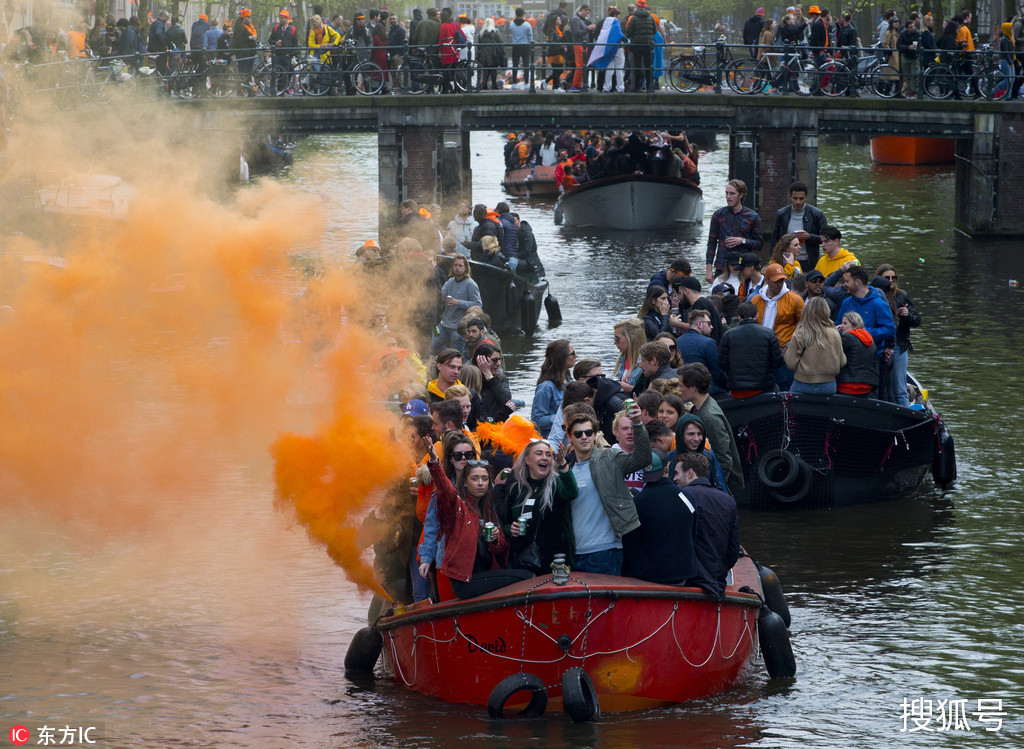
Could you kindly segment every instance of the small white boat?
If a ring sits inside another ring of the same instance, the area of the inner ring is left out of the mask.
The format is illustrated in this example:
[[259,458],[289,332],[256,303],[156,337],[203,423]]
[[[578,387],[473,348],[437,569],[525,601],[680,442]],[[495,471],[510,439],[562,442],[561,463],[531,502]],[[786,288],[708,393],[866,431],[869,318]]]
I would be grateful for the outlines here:
[[632,174],[585,182],[563,193],[555,207],[555,223],[576,227],[587,227],[626,230],[656,230],[696,224],[703,220],[704,206],[701,189],[693,182],[677,178]]

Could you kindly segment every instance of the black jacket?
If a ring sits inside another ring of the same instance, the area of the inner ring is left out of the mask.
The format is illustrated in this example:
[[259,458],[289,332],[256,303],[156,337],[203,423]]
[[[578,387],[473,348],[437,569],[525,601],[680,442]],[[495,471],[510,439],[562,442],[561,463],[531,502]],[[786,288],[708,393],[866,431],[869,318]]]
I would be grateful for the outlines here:
[[[810,236],[804,243],[804,247],[807,254],[807,263],[802,265],[809,270],[814,268],[820,256],[820,249],[821,241],[820,232],[828,223],[824,213],[813,205],[805,204],[803,214],[803,230],[808,232]],[[773,247],[783,235],[787,233],[792,212],[792,205],[788,205],[777,212],[771,241]]]
[[906,318],[899,315],[895,315],[896,325],[896,340],[901,349],[909,352],[913,350],[910,339],[910,330],[920,326],[921,322],[921,317],[917,312],[908,294],[903,291],[898,291],[895,298],[896,308],[907,306],[909,315]]
[[656,27],[653,17],[647,8],[637,8],[628,21],[626,28],[626,35],[629,39],[631,45],[644,46],[653,46]]
[[494,236],[499,241],[499,247],[501,246],[504,232],[500,224],[486,217],[484,220],[479,222],[470,240],[464,243],[471,252],[472,260],[483,260],[482,238],[485,236]]
[[501,422],[506,420],[513,410],[508,404],[511,400],[510,386],[506,377],[497,375],[488,380],[484,380],[482,385],[480,410],[477,416],[478,421],[488,421]]
[[858,338],[851,333],[842,333],[841,338],[843,350],[847,360],[846,364],[840,371],[836,378],[837,385],[844,383],[858,383],[869,384],[877,388],[879,380],[875,343],[866,345]]
[[724,596],[727,575],[739,558],[740,550],[737,509],[735,500],[727,494],[712,487],[707,478],[697,478],[681,490],[697,510],[697,526],[695,540],[695,549],[698,572],[689,582],[706,590],[722,600]]
[[655,482],[647,483],[634,500],[640,521],[640,527],[623,536],[623,575],[659,584],[679,584],[698,575],[695,547],[696,525],[696,507],[670,479],[663,477]]
[[743,43],[748,45],[757,43],[761,32],[765,23],[765,16],[754,15],[745,22],[742,33],[743,37]]
[[208,21],[198,20],[191,25],[189,44],[189,48],[193,50],[203,50],[205,42],[205,33],[212,27]]
[[596,375],[587,379],[587,384],[594,389],[593,406],[598,418],[602,433],[609,444],[614,444],[616,440],[613,429],[614,415],[622,410],[626,397],[620,385],[615,379],[601,375]]
[[734,328],[726,331],[719,345],[718,354],[719,367],[727,374],[727,390],[762,390],[773,391],[775,387],[774,372],[785,363],[778,339],[774,331],[759,324],[755,318],[743,320]]
[[658,334],[664,332],[671,332],[667,315],[661,315],[654,311],[650,311],[643,316],[642,320],[647,338],[649,342],[653,341]]
[[520,221],[518,236],[518,254],[520,263],[516,271],[522,274],[532,272],[542,279],[546,275],[544,267],[539,257],[536,239],[531,225],[525,221]]
[[[917,30],[904,29],[900,34],[897,40],[897,49],[902,57],[913,60],[918,59],[921,46],[921,33]],[[918,48],[911,48],[911,43],[918,42]]]

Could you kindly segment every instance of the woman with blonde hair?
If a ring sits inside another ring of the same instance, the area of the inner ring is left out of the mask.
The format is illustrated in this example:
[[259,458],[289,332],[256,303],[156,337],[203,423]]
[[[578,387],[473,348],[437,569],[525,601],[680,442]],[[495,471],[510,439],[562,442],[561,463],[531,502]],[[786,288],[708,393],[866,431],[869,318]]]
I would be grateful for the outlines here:
[[645,333],[643,321],[638,318],[631,318],[617,323],[614,327],[614,345],[619,352],[619,356],[616,362],[614,376],[618,381],[627,395],[632,391],[642,371],[639,366],[640,348],[648,342]]
[[814,297],[805,304],[802,316],[785,350],[785,362],[787,367],[794,371],[794,380],[789,392],[830,395],[836,393],[836,378],[846,361],[841,338],[832,323],[828,303],[823,297]]

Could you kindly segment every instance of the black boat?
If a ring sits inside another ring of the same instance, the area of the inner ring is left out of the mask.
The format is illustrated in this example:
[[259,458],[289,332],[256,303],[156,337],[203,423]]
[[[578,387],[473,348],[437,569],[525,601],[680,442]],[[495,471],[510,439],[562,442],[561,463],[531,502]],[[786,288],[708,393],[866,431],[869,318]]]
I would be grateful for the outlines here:
[[[480,290],[484,310],[491,318],[493,328],[498,331],[520,329],[529,335],[534,332],[539,320],[542,300],[547,311],[549,324],[556,325],[562,321],[557,300],[550,293],[546,279],[516,274],[510,270],[485,263],[470,260],[470,273]],[[452,256],[437,256],[437,262],[446,272],[450,271]]]
[[936,485],[944,489],[956,479],[956,464],[953,440],[938,413],[928,405],[921,411],[873,399],[840,395],[824,396],[783,392],[764,394],[745,399],[728,399],[718,402],[733,430],[742,463],[745,488],[736,494],[737,503],[754,509],[827,508],[896,498],[918,487],[930,469]]

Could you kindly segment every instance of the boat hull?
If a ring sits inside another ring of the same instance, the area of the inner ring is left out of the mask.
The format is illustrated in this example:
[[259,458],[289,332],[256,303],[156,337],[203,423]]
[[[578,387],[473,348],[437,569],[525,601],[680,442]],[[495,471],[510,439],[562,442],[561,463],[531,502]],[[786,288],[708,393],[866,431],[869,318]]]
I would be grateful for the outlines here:
[[950,164],[955,161],[955,140],[951,138],[935,138],[904,136],[881,136],[870,139],[871,158],[874,163],[894,165],[927,165]]
[[564,193],[556,205],[556,214],[566,226],[636,231],[669,229],[674,227],[691,225],[703,221],[704,205],[701,189],[689,181],[644,175],[629,175],[585,183]]
[[[729,399],[718,402],[732,428],[741,459],[745,488],[735,493],[737,503],[757,509],[780,509],[845,506],[895,498],[918,487],[933,464],[941,421],[935,413],[906,408],[878,400],[838,395],[829,396],[783,393],[769,393],[746,399]],[[765,484],[764,477],[776,481],[785,470],[783,466],[778,473],[762,472],[768,461],[783,449],[803,461],[789,486],[775,487]]]
[[555,166],[533,166],[507,170],[501,185],[505,191],[513,195],[530,197],[535,196],[554,196],[558,194],[558,186],[555,182],[554,177]]
[[698,589],[655,585],[628,578],[573,573],[568,584],[557,587],[550,577],[534,578],[474,599],[433,604],[427,601],[378,620],[376,627],[383,637],[385,670],[406,687],[455,703],[486,705],[497,683],[520,670],[535,675],[548,687],[550,704],[561,705],[561,677],[570,667],[582,667],[594,682],[602,712],[617,712],[649,708],[708,696],[724,691],[740,679],[757,642],[757,616],[761,603],[756,593],[738,592],[743,585],[760,594],[760,581],[751,559],[743,556],[734,571],[735,581],[722,605]]
[[[498,331],[521,330],[529,334],[533,332],[538,324],[544,296],[548,291],[548,282],[534,277],[526,277],[492,265],[470,260],[470,274],[480,289],[484,310],[491,318],[493,328]],[[438,265],[449,273],[451,256],[437,256]]]

